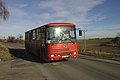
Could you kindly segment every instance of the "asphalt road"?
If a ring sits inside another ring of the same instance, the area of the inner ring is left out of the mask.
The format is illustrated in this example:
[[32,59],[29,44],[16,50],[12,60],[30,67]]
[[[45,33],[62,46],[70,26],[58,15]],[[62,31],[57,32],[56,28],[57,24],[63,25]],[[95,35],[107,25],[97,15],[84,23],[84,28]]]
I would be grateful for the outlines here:
[[[0,71],[0,80],[120,80],[120,62],[110,60],[100,59],[93,57],[85,56],[81,55],[80,54],[78,58],[65,60],[66,61],[60,61],[45,63],[39,63],[38,58],[30,54],[26,53],[25,49],[21,48],[17,48],[17,49],[12,48],[11,50],[10,48],[11,55],[12,53],[15,57],[14,59],[9,62],[9,64],[8,64],[5,62],[6,65],[10,66],[10,69],[1,70],[5,73],[3,74],[2,75]],[[4,68],[8,68],[4,65],[3,67]],[[4,63],[0,63],[1,64],[3,64]],[[8,70],[6,71],[4,70]]]
[[98,60],[94,58],[85,56],[79,56],[79,58],[75,59],[71,59],[67,61],[56,62],[44,64],[38,64],[37,62],[36,66],[40,69],[41,69],[43,73],[47,76],[49,80],[120,80],[120,64],[116,64],[116,62],[114,65],[114,61],[112,64],[110,61],[104,62],[104,60]]

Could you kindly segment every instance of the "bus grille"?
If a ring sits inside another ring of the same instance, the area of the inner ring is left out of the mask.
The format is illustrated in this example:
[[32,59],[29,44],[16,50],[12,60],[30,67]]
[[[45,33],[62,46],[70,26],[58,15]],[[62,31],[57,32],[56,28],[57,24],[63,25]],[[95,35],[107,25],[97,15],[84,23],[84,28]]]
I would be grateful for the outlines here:
[[52,49],[53,52],[58,52],[65,51],[69,51],[69,49],[67,48],[63,48],[65,49]]

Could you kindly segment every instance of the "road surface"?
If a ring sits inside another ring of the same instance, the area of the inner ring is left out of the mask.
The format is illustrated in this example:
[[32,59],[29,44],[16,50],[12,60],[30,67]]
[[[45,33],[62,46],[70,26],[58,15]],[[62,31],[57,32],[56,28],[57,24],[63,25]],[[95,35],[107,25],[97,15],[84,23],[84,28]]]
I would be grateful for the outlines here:
[[[39,63],[38,58],[34,56],[26,53],[25,49],[23,48],[18,48],[16,49],[12,47],[12,49],[10,49],[11,55],[12,53],[15,57],[14,59],[9,62],[9,64],[6,62],[0,63],[0,65],[5,63],[6,64],[2,66],[2,68],[3,70],[0,69],[0,80],[120,80],[120,62],[110,60],[100,59],[93,57],[86,56],[82,55],[79,55],[79,57],[75,59],[69,59],[65,61],[60,61],[45,63]],[[9,65],[6,67],[5,66],[5,65]],[[3,68],[6,68],[5,71]],[[10,69],[7,68],[9,66]],[[1,69],[1,65],[0,67]]]
[[96,61],[94,57],[94,60],[85,56],[79,56],[79,58],[75,59],[70,59],[69,61],[65,61],[53,63],[43,64],[36,64],[38,68],[40,68],[44,74],[46,74],[47,77],[48,75],[49,80],[120,80],[120,65],[118,64],[111,63],[107,62],[100,61]]

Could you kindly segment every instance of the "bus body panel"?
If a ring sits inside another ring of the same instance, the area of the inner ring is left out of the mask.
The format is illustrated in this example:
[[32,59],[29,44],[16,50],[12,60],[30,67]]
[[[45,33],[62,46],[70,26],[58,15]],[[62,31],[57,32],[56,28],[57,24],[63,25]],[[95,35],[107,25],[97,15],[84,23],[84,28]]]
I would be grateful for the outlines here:
[[[79,44],[75,43],[74,44],[72,43],[65,43],[61,44],[47,44],[46,48],[47,46],[47,50],[48,54],[47,52],[48,56],[48,60],[57,60],[67,58],[73,58],[78,56],[78,50],[77,45]],[[55,55],[53,56],[50,55]]]

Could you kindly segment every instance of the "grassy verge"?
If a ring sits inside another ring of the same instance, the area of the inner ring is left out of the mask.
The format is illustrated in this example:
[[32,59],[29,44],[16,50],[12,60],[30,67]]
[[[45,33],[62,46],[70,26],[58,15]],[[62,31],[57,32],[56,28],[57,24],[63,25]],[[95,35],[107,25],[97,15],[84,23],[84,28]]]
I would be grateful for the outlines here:
[[[100,58],[110,59],[120,61],[120,47],[118,46],[104,45],[101,46],[101,43],[105,42],[109,42],[112,40],[110,39],[98,39],[94,40],[86,40],[87,44],[86,42],[86,49],[84,47],[84,45],[83,41],[82,41],[77,42],[79,43],[78,49],[79,47],[79,53],[85,55],[94,56]],[[84,48],[86,50],[84,51]]]
[[104,52],[94,51],[87,51],[85,52],[81,52],[80,54],[91,56],[94,56],[99,58],[110,59],[118,61],[120,61],[120,54],[116,54]]
[[11,58],[11,54],[9,53],[9,49],[5,46],[1,44],[0,45],[0,60],[3,61],[10,60]]

